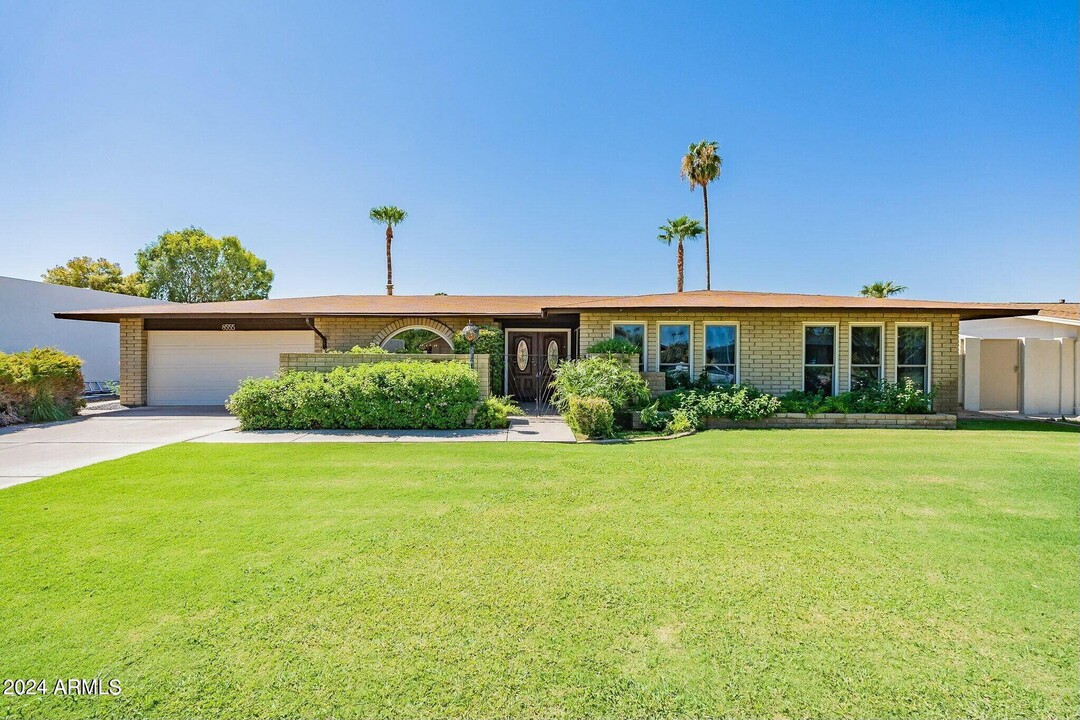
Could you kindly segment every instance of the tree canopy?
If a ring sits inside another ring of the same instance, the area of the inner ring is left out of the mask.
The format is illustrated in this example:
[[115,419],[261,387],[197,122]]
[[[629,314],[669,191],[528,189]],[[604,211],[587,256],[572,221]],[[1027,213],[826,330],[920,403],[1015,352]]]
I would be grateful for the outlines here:
[[265,261],[243,247],[236,236],[224,236],[218,240],[199,228],[191,227],[177,231],[166,231],[157,240],[138,252],[136,258],[139,272],[147,287],[149,296],[176,302],[209,302],[267,298],[274,276]]
[[860,291],[860,295],[867,297],[881,298],[885,298],[905,292],[908,288],[890,281],[879,281],[868,285],[864,285]]
[[148,288],[141,280],[139,273],[124,275],[120,265],[103,258],[93,260],[88,255],[73,258],[63,265],[55,266],[42,275],[42,279],[47,283],[144,297],[148,296]]

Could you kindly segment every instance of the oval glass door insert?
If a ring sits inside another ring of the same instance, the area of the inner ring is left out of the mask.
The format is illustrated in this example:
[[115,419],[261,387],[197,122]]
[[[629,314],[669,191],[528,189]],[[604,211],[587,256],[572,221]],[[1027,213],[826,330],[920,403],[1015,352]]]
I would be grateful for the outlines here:
[[557,368],[559,361],[559,348],[557,340],[551,339],[547,347],[547,363],[549,368],[553,369]]
[[523,372],[528,368],[529,360],[529,355],[527,342],[523,339],[520,339],[517,346],[516,353],[516,362],[518,370]]

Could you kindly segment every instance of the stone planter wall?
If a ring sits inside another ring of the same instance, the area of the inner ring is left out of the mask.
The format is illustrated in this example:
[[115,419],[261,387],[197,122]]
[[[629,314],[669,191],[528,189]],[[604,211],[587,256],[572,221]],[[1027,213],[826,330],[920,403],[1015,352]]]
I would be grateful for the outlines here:
[[[469,354],[400,354],[316,353],[280,353],[279,358],[279,370],[286,371],[328,372],[337,367],[347,367],[378,362],[397,362],[409,360],[425,362],[456,362],[469,363]],[[489,355],[477,353],[475,357],[475,369],[478,376],[480,401],[491,397],[489,365]]]
[[895,429],[899,428],[936,429],[956,429],[956,415],[939,413],[931,414],[855,414],[823,413],[809,417],[801,413],[779,413],[771,417],[756,421],[735,421],[724,418],[709,417],[706,425],[710,429],[781,428],[876,428]]
[[666,373],[662,372],[643,372],[641,374],[648,384],[651,396],[655,398],[666,392]]

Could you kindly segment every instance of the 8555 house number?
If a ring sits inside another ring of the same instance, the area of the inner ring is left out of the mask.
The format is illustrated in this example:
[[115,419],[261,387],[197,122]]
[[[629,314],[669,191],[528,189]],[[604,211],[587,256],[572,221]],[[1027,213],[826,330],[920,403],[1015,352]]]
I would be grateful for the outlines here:
[[121,694],[121,685],[119,679],[83,678],[59,678],[52,682],[43,679],[29,678],[25,679],[4,679],[2,694],[7,696],[57,695],[74,696],[116,696]]

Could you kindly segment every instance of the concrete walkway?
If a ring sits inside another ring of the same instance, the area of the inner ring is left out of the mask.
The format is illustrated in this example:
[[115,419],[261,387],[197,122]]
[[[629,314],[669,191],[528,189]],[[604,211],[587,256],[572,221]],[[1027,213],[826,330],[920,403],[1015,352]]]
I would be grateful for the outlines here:
[[236,427],[236,420],[221,407],[153,408],[136,408],[86,415],[62,422],[34,425],[23,425],[0,429],[0,489],[62,472]]
[[226,430],[194,438],[192,442],[221,443],[277,443],[346,442],[360,443],[481,442],[540,442],[575,443],[573,433],[562,418],[557,416],[546,417],[512,417],[510,428],[503,430],[324,430],[298,431],[276,430],[252,431]]

